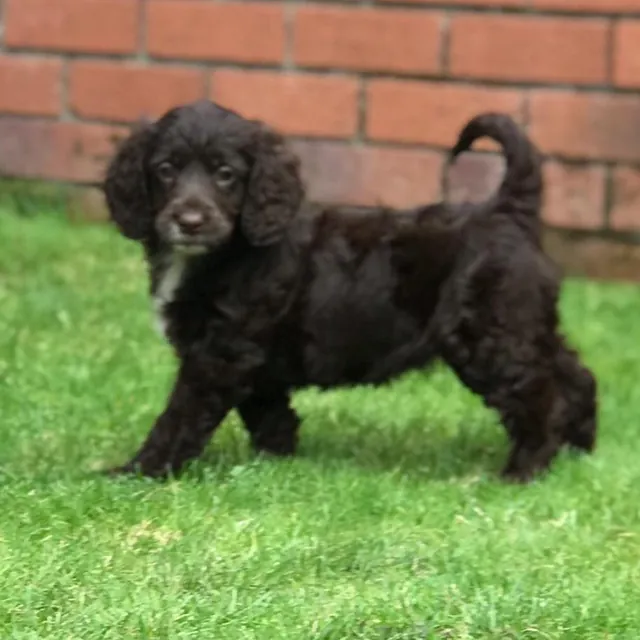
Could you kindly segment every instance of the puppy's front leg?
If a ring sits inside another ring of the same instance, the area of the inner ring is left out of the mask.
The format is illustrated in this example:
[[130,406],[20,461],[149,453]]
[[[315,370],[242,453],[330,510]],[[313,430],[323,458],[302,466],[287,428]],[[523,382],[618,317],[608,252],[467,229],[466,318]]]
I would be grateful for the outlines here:
[[214,431],[234,404],[234,394],[231,388],[218,389],[205,369],[196,362],[182,361],[168,405],[156,422],[139,451],[126,465],[110,470],[110,474],[137,473],[151,477],[162,477],[172,473],[177,473],[187,461],[199,457]]
[[251,436],[252,444],[255,450],[278,455],[289,455],[295,452],[300,421],[294,410],[289,406],[289,395],[283,389],[269,393],[255,393],[237,406],[238,410]]

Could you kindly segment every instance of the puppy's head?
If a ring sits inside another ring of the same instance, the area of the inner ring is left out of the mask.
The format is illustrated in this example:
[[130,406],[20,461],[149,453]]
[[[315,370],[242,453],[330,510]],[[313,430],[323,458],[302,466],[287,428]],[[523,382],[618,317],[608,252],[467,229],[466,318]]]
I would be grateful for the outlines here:
[[261,123],[247,120],[210,102],[203,101],[171,110],[157,122],[140,126],[125,140],[108,168],[104,189],[111,217],[124,235],[133,239],[147,242],[155,240],[185,253],[200,253],[216,249],[226,243],[238,229],[254,247],[278,243],[300,205],[303,195],[297,158],[288,150],[283,137]]

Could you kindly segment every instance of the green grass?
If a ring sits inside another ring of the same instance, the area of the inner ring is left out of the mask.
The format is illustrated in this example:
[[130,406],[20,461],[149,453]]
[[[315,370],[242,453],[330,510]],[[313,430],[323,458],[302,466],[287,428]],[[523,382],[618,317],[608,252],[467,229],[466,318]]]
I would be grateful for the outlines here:
[[562,309],[567,331],[600,378],[601,432],[597,453],[590,457],[561,456],[550,475],[527,487],[504,485],[496,476],[507,452],[505,438],[495,416],[442,369],[430,376],[410,375],[386,389],[298,393],[294,403],[304,419],[300,455],[289,461],[258,459],[250,453],[239,420],[232,414],[214,439],[205,458],[179,480],[161,484],[141,480],[111,481],[93,471],[125,460],[137,447],[164,403],[176,363],[154,330],[141,252],[107,228],[72,225],[59,216],[19,218],[3,212],[0,225],[0,639],[156,639],[377,640],[440,638],[637,638],[640,633],[640,294],[635,286],[570,281],[565,288]]

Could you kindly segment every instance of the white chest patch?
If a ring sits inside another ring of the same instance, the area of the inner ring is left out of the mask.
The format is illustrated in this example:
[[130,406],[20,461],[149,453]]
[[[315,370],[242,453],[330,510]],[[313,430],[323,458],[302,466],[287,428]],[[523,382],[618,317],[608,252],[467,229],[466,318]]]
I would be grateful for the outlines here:
[[167,337],[167,327],[166,306],[174,300],[176,293],[180,286],[186,269],[188,257],[180,253],[173,253],[170,257],[164,269],[159,278],[153,298],[156,315],[156,328],[163,336]]

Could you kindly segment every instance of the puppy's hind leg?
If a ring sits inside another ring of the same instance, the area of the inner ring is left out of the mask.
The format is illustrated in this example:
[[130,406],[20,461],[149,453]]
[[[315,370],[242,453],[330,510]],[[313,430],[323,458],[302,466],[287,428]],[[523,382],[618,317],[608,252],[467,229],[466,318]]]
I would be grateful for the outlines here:
[[282,456],[294,454],[297,446],[300,420],[289,404],[289,395],[285,392],[280,391],[272,394],[254,394],[238,406],[238,411],[243,420],[251,438],[251,443],[255,450]]
[[551,363],[533,343],[525,337],[505,333],[502,326],[499,331],[485,325],[483,335],[460,326],[443,341],[443,357],[469,389],[483,397],[486,405],[498,411],[511,441],[511,451],[502,473],[504,477],[515,481],[526,482],[549,466],[561,447],[563,436],[560,408],[561,398]]
[[597,424],[597,385],[594,375],[580,362],[576,352],[568,348],[561,341],[555,360],[556,376],[564,401],[561,418],[563,423],[564,441],[574,449],[590,452],[595,448]]
[[562,442],[562,425],[559,413],[561,398],[552,378],[541,374],[520,380],[505,381],[495,394],[489,394],[488,403],[497,408],[508,431],[512,444],[508,459],[502,473],[505,478],[519,482],[527,482],[540,472],[548,468],[560,449]]

